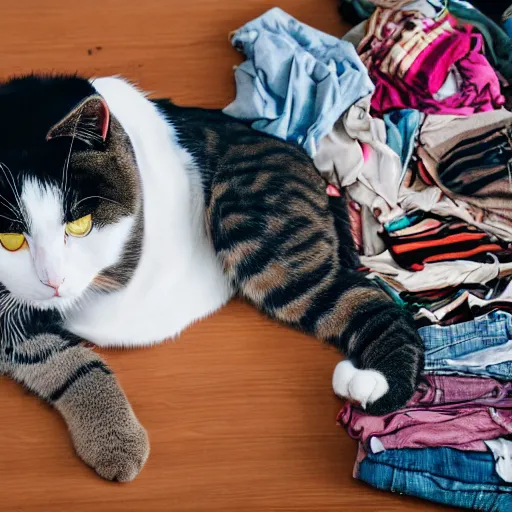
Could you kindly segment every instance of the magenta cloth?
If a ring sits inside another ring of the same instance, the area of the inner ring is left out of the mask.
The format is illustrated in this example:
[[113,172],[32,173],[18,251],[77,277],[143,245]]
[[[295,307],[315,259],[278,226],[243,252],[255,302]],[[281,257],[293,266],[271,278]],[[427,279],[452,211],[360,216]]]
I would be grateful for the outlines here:
[[[455,29],[456,21],[450,14],[437,22],[428,19],[418,20],[418,12],[413,17],[408,13],[403,13],[404,19],[398,23],[382,18],[373,38],[365,38],[366,44],[357,48],[369,70],[370,76],[376,87],[372,100],[372,108],[379,117],[386,112],[397,109],[412,108],[430,114],[443,114],[466,115],[500,108],[505,102],[497,75],[483,53],[484,47],[483,36],[472,32],[472,26],[466,25]],[[445,82],[449,74],[454,69],[458,75],[458,88],[456,93],[446,98],[437,100],[435,96]],[[385,37],[395,41],[393,45]],[[415,45],[411,45],[411,40],[417,41]]]
[[404,409],[384,416],[371,416],[348,402],[338,416],[338,421],[345,425],[350,436],[361,441],[367,450],[371,451],[370,442],[372,437],[377,437],[385,449],[434,447],[443,446],[464,450],[487,451],[484,441],[512,434],[512,382],[503,383],[490,378],[482,378],[430,375],[425,377],[425,382],[421,384],[413,397]]

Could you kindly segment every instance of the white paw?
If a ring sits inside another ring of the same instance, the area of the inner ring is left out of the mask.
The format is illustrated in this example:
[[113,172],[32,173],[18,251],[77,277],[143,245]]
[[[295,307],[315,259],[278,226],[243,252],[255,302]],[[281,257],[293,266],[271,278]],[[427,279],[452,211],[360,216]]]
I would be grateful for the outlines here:
[[386,394],[389,388],[386,378],[380,373],[374,370],[358,370],[350,361],[346,360],[339,363],[334,370],[333,379],[333,388],[335,393],[339,396],[359,403],[365,409],[367,405],[374,402]]

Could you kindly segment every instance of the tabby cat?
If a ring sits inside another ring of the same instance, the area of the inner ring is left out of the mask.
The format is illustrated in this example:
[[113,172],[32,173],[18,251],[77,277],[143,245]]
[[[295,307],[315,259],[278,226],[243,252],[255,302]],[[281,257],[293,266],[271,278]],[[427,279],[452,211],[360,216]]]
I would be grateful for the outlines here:
[[0,298],[1,345],[0,370],[54,406],[66,420],[78,455],[106,479],[125,481],[135,478],[149,455],[149,441],[110,369],[81,340],[107,346],[132,346],[150,344],[178,335],[186,326],[222,307],[236,292],[273,318],[328,342],[351,359],[339,364],[333,385],[339,394],[360,402],[372,414],[386,413],[403,405],[412,394],[423,364],[422,345],[410,317],[353,268],[357,264],[342,203],[334,216],[322,181],[309,158],[301,149],[255,131],[217,111],[179,107],[167,101],[151,101],[130,84],[120,78],[85,79],[73,76],[27,76],[0,83]]

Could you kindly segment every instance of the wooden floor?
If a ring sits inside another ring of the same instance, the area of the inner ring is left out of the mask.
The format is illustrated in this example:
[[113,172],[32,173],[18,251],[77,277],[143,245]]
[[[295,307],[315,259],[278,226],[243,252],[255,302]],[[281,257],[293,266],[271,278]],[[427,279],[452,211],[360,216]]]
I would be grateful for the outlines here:
[[[146,467],[134,482],[123,485],[102,481],[75,456],[62,420],[49,408],[4,378],[1,383],[0,400],[0,510],[5,511],[268,511],[398,511],[443,509],[422,501],[372,490],[351,478],[356,445],[334,421],[341,404],[331,393],[331,374],[339,356],[313,340],[265,320],[248,306],[235,301],[217,315],[189,329],[177,342],[143,350],[102,352],[108,363],[115,370],[137,414],[151,435],[152,451]],[[348,28],[339,22],[333,0],[89,0],[85,2],[45,0],[3,2],[0,23],[1,52],[0,77],[37,70],[78,72],[89,75],[123,74],[158,95],[167,95],[182,104],[223,107],[234,95],[232,66],[241,59],[228,42],[228,33],[276,4],[306,23],[339,36]]]

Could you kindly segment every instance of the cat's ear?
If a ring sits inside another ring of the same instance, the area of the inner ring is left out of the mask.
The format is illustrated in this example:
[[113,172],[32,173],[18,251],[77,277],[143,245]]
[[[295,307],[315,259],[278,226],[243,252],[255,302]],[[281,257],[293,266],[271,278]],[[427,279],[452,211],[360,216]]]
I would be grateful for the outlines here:
[[110,113],[107,105],[104,99],[98,95],[93,95],[84,100],[61,120],[50,129],[46,137],[46,141],[58,137],[74,137],[92,145],[96,142],[105,142],[108,133],[110,121]]

